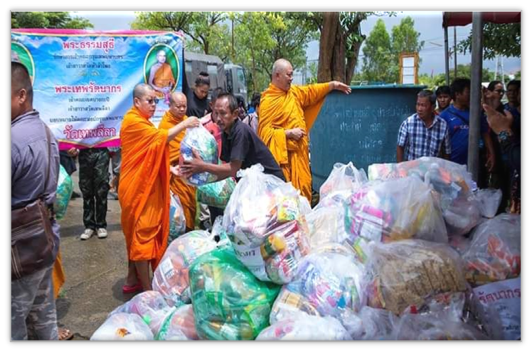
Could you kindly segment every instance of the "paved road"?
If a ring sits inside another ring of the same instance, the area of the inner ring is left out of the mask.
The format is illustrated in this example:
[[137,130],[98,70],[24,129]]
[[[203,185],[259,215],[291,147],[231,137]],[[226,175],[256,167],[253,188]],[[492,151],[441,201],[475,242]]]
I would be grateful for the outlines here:
[[[119,202],[115,200],[108,200],[107,227],[109,235],[107,239],[99,239],[95,236],[86,241],[82,241],[78,238],[84,229],[82,218],[83,208],[82,198],[78,198],[70,201],[65,218],[59,221],[61,228],[61,250],[66,277],[66,281],[57,302],[57,310],[59,325],[63,325],[73,331],[75,339],[89,339],[97,328],[104,322],[108,313],[124,302],[130,299],[132,295],[123,295],[121,290],[127,269],[127,258],[124,239],[120,224],[120,209]],[[74,188],[79,193],[77,172],[73,174]]]

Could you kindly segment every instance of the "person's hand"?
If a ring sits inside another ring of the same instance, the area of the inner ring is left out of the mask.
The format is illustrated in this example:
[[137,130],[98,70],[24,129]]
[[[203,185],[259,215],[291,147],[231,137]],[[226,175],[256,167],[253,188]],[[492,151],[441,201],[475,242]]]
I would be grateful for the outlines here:
[[296,140],[297,141],[301,139],[302,137],[306,135],[306,131],[302,128],[293,128],[295,129],[290,129],[286,131],[286,135],[288,139]]
[[333,90],[338,90],[343,92],[346,94],[350,94],[351,92],[351,88],[347,85],[341,82],[337,81],[333,81]]
[[509,111],[505,110],[503,114],[497,111],[491,106],[487,104],[483,104],[483,108],[487,116],[487,121],[491,129],[498,135],[501,131],[511,131],[511,127],[513,122],[513,115]]
[[184,120],[183,123],[184,128],[188,129],[189,128],[195,127],[199,127],[200,123],[200,121],[197,117],[193,116],[191,116]]
[[183,165],[179,168],[179,172],[180,176],[187,178],[188,178],[197,173],[202,172],[204,171],[203,167],[205,163],[201,158],[199,154],[196,150],[192,149],[193,158],[190,160],[185,160],[183,161]]
[[71,148],[67,151],[67,153],[69,156],[74,158],[75,157],[79,154],[79,150],[73,147]]

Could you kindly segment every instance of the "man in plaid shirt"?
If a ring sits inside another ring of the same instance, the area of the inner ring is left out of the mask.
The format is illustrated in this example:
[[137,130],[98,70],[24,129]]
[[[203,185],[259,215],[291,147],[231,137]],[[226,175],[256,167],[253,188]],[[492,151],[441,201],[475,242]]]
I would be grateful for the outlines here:
[[432,92],[427,90],[422,90],[417,96],[416,111],[418,112],[407,118],[400,126],[397,145],[397,162],[412,160],[425,156],[450,158],[451,148],[447,125],[446,121],[434,114],[434,107],[436,99]]

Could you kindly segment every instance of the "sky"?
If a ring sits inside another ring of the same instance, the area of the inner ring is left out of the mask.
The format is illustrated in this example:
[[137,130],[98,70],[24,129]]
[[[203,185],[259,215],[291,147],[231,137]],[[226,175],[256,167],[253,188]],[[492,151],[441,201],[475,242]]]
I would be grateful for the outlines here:
[[[444,32],[442,25],[442,11],[398,11],[395,17],[384,16],[380,17],[372,16],[361,24],[362,33],[368,36],[379,18],[383,19],[390,36],[393,27],[399,24],[404,17],[409,16],[413,18],[415,29],[421,34],[419,40],[426,42],[420,54],[421,61],[420,74],[445,73]],[[97,30],[114,30],[129,29],[131,23],[135,18],[134,11],[74,11],[73,15],[88,18]],[[514,74],[521,69],[521,58],[502,58],[502,64],[505,74]],[[317,60],[319,53],[319,41],[314,41],[309,44],[307,51],[307,61]],[[457,37],[457,42],[467,38],[471,29],[471,25],[463,27],[456,27]],[[471,62],[471,55],[458,54],[457,59],[458,64],[467,64]],[[484,61],[483,67],[495,72],[496,67],[496,60]],[[454,42],[454,27],[449,27],[449,45],[451,49]],[[454,56],[450,56],[450,70],[454,69]],[[355,69],[361,69],[361,65]],[[360,54],[362,55],[362,48]]]

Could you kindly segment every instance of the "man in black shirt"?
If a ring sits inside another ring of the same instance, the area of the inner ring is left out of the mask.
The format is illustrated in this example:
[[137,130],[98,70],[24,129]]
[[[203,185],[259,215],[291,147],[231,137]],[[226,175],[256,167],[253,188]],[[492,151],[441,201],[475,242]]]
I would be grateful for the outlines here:
[[273,175],[285,181],[282,171],[270,151],[249,126],[241,122],[239,118],[238,105],[236,98],[231,93],[223,93],[218,96],[214,108],[216,118],[216,122],[223,132],[222,137],[222,150],[220,159],[226,162],[226,164],[217,165],[204,162],[194,150],[194,159],[189,161],[185,161],[181,169],[182,176],[189,177],[195,173],[204,172],[208,172],[217,176],[219,181],[228,177],[236,177],[237,170],[248,168],[253,165],[259,163],[264,167],[264,173]]

